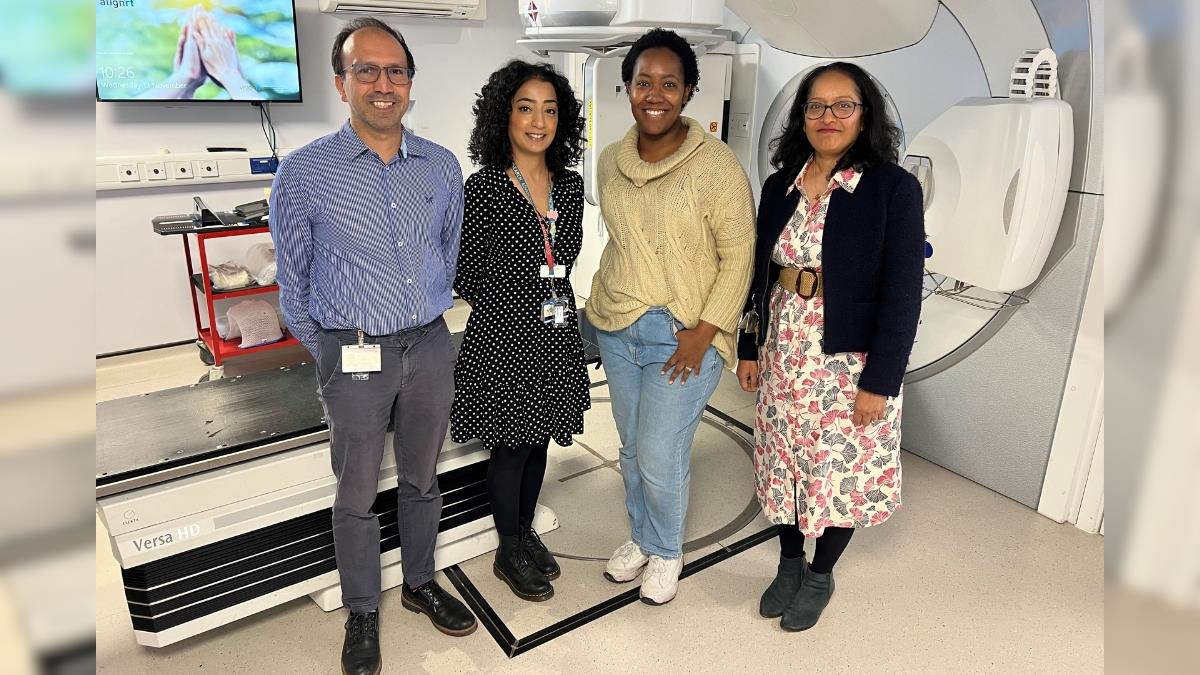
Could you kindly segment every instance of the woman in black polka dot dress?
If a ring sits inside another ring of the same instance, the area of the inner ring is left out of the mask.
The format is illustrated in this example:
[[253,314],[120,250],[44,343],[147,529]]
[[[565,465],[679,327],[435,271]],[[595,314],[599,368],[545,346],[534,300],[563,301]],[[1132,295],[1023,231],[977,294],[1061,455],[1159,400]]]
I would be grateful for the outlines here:
[[546,65],[513,61],[492,75],[473,106],[476,120],[469,144],[470,158],[482,168],[464,183],[464,221],[455,290],[473,307],[455,369],[456,394],[451,419],[451,437],[458,442],[481,438],[492,451],[488,477],[488,492],[500,541],[493,570],[519,597],[540,602],[554,595],[550,581],[560,576],[560,568],[532,528],[533,513],[543,480],[550,438],[564,447],[583,431],[583,414],[590,406],[589,385],[575,311],[574,293],[568,275],[582,245],[583,184],[580,175],[566,168],[577,163],[581,154],[583,122],[578,101],[565,78]]

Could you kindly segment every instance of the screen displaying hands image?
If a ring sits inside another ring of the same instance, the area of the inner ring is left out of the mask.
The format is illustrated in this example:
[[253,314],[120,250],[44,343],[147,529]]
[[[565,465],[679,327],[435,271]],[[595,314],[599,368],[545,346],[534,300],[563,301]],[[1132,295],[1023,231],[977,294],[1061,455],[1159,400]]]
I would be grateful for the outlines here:
[[293,0],[138,0],[97,0],[96,29],[97,96],[102,101],[141,100],[301,100]]
[[222,27],[213,16],[197,6],[192,11],[187,22],[182,26],[174,60],[174,72],[162,86],[152,88],[143,94],[143,98],[164,99],[168,98],[189,99],[193,98],[195,91],[211,77],[217,85],[228,92],[231,99],[240,100],[262,100],[262,96],[247,80],[240,65],[234,30]]

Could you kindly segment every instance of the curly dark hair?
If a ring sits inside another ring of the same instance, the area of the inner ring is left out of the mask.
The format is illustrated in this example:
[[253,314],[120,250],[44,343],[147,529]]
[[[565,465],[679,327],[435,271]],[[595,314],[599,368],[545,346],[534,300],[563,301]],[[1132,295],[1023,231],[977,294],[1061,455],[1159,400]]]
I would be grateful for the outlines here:
[[343,62],[344,45],[351,35],[357,31],[370,28],[380,30],[389,34],[400,44],[405,53],[408,67],[416,72],[415,62],[411,51],[402,35],[392,27],[373,17],[357,17],[345,25],[335,37],[332,48],[331,63],[335,75],[343,75],[345,68]]
[[548,64],[512,60],[491,75],[479,93],[473,106],[475,122],[468,144],[468,155],[474,164],[490,168],[506,168],[512,164],[512,149],[508,131],[513,98],[520,87],[528,80],[541,80],[554,86],[558,106],[558,121],[555,136],[546,153],[546,160],[549,170],[553,172],[576,165],[583,154],[585,120],[581,114],[582,105],[577,99],[567,79]]
[[786,169],[789,174],[797,174],[814,151],[805,132],[805,118],[803,108],[808,101],[814,82],[826,72],[840,72],[850,77],[854,82],[862,98],[863,130],[829,175],[853,166],[861,170],[889,162],[896,162],[903,132],[889,117],[882,92],[865,70],[855,64],[844,62],[832,62],[813,69],[803,80],[796,94],[783,130],[770,144],[772,166],[778,169]]
[[628,87],[632,80],[637,60],[645,50],[656,48],[665,48],[674,52],[680,61],[684,77],[684,84],[690,88],[686,103],[697,93],[700,78],[698,60],[695,53],[685,40],[675,32],[660,28],[654,28],[636,40],[628,53],[624,56],[621,67],[622,82]]

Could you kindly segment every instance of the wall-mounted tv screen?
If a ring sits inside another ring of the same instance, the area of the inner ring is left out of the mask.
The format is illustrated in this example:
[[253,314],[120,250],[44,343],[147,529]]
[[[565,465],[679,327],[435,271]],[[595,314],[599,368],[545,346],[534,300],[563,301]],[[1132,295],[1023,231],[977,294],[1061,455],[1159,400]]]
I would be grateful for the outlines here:
[[97,98],[102,101],[177,101],[181,100],[270,101],[301,101],[301,93],[294,0],[97,0],[96,35]]

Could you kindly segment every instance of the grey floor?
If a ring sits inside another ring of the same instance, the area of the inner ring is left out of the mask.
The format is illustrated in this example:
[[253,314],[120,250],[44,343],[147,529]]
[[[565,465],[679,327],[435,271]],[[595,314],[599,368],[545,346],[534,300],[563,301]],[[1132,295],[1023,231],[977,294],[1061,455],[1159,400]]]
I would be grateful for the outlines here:
[[[682,581],[677,599],[659,609],[635,602],[510,660],[484,629],[462,639],[434,632],[427,619],[402,609],[395,591],[385,593],[381,609],[384,672],[470,673],[475,672],[569,673],[763,671],[931,673],[1095,673],[1104,670],[1102,538],[1045,519],[1032,510],[910,454],[903,455],[905,509],[884,525],[859,531],[836,570],[837,592],[817,628],[795,635],[756,615],[757,598],[773,575],[779,549],[774,539],[727,559]],[[515,636],[525,636],[634,587],[607,583],[601,576],[604,558],[627,537],[621,480],[615,462],[618,445],[604,386],[599,386],[580,441],[571,447],[552,449],[541,503],[555,511],[562,525],[543,539],[552,550],[566,555],[554,598],[544,603],[520,602],[492,575],[490,555],[470,560],[459,566]],[[135,643],[124,602],[119,570],[97,519],[97,667],[105,673],[335,673],[343,633],[341,612],[325,613],[305,597],[163,649],[142,648]],[[697,433],[687,534],[689,562],[768,527],[753,507],[750,460],[733,427],[710,415]],[[192,346],[104,359],[97,363],[97,399],[105,400],[194,382],[207,372]],[[747,424],[753,420],[753,401],[727,373],[710,405]],[[299,354],[276,352],[229,362],[227,376],[295,359]],[[462,311],[450,314],[452,328],[463,321]],[[603,371],[590,370],[595,382],[603,379]]]

